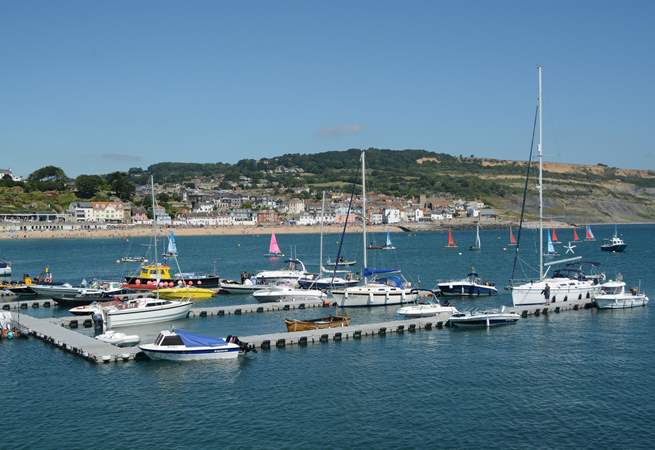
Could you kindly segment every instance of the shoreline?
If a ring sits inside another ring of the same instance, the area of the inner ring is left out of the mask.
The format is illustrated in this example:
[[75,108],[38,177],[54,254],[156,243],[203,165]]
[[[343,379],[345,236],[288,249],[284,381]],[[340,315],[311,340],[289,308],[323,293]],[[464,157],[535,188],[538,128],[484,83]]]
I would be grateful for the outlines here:
[[[44,230],[12,231],[0,230],[0,240],[74,239],[104,239],[138,237],[150,237],[153,233],[151,226],[138,226],[119,228],[80,230]],[[206,227],[160,227],[159,232],[162,236],[172,229],[176,236],[232,236],[247,235],[251,236],[268,235],[274,233],[283,235],[292,234],[320,234],[321,225],[301,226],[281,226],[228,226]],[[445,231],[449,229],[464,230],[475,228],[476,222],[471,220],[454,220],[448,223],[428,224],[412,224],[372,225],[367,227],[367,232],[374,233],[397,232],[408,232],[412,233]],[[481,221],[480,229],[499,229],[511,226],[518,227],[518,223],[513,221],[495,220]],[[326,234],[340,234],[343,230],[343,225],[331,225],[323,227]],[[558,229],[573,228],[570,224],[559,222],[544,222],[544,228],[554,227]],[[358,225],[349,225],[345,233],[357,234],[362,232],[362,227]],[[533,229],[538,228],[538,221],[527,221],[522,225],[526,229]],[[628,222],[619,225],[652,225],[654,222]],[[613,225],[610,223],[591,223],[592,226],[603,225]]]

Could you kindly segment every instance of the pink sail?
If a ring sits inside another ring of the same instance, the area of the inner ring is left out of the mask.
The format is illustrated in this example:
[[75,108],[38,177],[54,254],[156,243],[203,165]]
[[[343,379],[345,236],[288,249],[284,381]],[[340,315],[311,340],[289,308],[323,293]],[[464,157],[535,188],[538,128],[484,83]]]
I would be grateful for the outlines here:
[[269,248],[269,254],[280,254],[282,253],[276,239],[275,233],[272,233]]

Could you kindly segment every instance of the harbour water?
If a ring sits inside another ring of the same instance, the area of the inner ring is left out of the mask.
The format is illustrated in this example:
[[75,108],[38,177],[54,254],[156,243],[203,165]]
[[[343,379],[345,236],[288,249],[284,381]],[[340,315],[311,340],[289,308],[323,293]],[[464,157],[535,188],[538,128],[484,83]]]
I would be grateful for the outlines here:
[[[648,307],[613,311],[583,310],[519,320],[517,325],[482,331],[436,330],[432,332],[261,352],[234,361],[186,363],[142,362],[96,365],[33,339],[0,342],[1,396],[5,410],[0,448],[143,448],[472,448],[650,448],[655,437],[655,373],[652,331],[655,317]],[[511,274],[513,248],[507,246],[507,230],[482,230],[482,252],[469,252],[474,231],[454,231],[459,249],[445,249],[446,233],[391,234],[396,251],[370,253],[370,266],[401,267],[413,282],[431,288],[436,280],[463,277],[473,264],[482,277],[498,283],[499,297],[452,301],[461,309],[511,304],[510,296],[502,289]],[[127,268],[113,262],[122,255],[144,253],[147,240],[94,240],[41,240],[1,242],[2,256],[13,262],[15,272],[38,273],[46,263],[57,280],[79,282],[81,278],[116,278]],[[238,237],[179,237],[180,262],[184,271],[216,271],[223,277],[236,278],[242,270],[254,271],[280,265],[282,261],[265,258],[269,235]],[[599,241],[577,243],[576,254],[599,262],[611,278],[619,271],[630,284],[638,283],[652,297],[655,293],[655,225],[620,226],[619,230],[629,246],[624,254],[601,253]],[[258,334],[284,330],[284,317],[316,317],[322,309],[182,320],[174,325],[211,336]],[[317,235],[278,235],[281,247],[288,254],[292,245],[311,270],[318,261]],[[395,308],[349,310],[355,324],[395,318]],[[535,266],[535,233],[527,231],[521,254]],[[361,237],[348,235],[345,255],[361,260]],[[125,329],[149,341],[167,324]],[[205,305],[235,304],[253,301],[244,296],[219,296]],[[337,235],[326,237],[326,256],[335,256]],[[38,316],[66,314],[58,309],[28,310]],[[593,228],[599,239],[613,234],[613,226]],[[561,229],[558,236],[564,241],[570,232]]]

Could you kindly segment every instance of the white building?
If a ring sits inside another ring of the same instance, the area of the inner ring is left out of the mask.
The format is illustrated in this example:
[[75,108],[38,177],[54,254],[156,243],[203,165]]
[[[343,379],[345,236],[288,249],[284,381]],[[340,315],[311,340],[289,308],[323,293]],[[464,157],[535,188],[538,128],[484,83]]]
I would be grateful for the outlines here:
[[23,178],[14,174],[13,173],[11,169],[0,169],[0,179],[7,177],[11,179],[12,181],[17,182],[23,181]]
[[372,225],[378,225],[383,224],[384,220],[383,214],[378,212],[374,212],[369,215],[369,223]]
[[128,221],[130,215],[128,206],[121,202],[74,202],[69,205],[68,213],[76,222],[97,222],[124,223]]
[[383,211],[383,219],[385,224],[391,224],[400,223],[401,221],[401,217],[400,210],[396,208],[385,208]]
[[424,213],[422,209],[417,208],[414,211],[413,217],[414,221],[418,222],[422,220],[424,217]]
[[288,202],[287,211],[289,214],[296,215],[302,214],[305,210],[305,204],[304,200],[295,198],[293,198]]

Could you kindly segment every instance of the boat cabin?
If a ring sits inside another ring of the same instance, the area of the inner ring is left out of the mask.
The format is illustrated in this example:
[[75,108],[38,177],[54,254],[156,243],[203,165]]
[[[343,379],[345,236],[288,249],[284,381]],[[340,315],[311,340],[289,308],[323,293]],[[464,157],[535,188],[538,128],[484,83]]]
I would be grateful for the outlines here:
[[146,265],[142,266],[138,277],[139,279],[162,280],[171,280],[170,268],[168,265],[162,264],[158,264],[157,266],[153,265]]
[[176,334],[169,331],[164,331],[159,334],[154,343],[154,345],[159,346],[183,346],[185,345],[180,336]]

